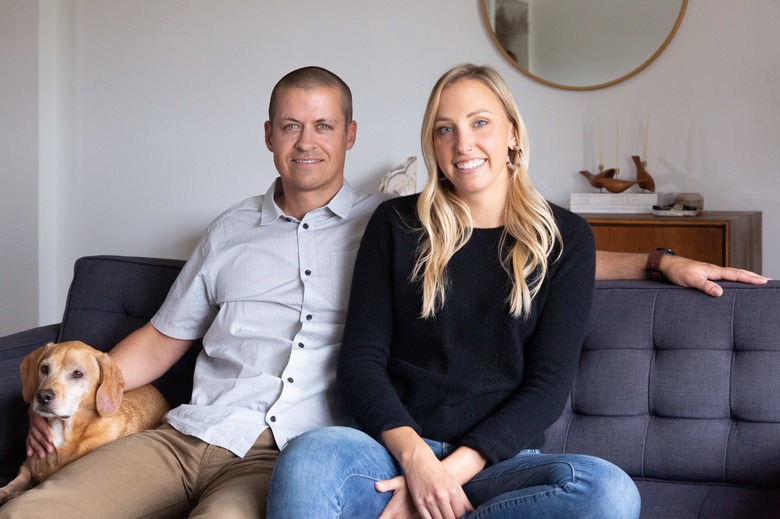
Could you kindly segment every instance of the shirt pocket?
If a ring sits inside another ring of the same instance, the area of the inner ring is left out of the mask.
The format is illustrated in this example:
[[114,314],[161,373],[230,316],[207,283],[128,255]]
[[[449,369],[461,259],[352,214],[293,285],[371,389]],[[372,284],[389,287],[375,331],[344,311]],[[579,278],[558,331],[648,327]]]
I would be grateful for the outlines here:
[[332,286],[333,302],[339,310],[346,311],[349,299],[352,281],[353,272],[356,260],[357,252],[346,251],[348,252],[331,252]]

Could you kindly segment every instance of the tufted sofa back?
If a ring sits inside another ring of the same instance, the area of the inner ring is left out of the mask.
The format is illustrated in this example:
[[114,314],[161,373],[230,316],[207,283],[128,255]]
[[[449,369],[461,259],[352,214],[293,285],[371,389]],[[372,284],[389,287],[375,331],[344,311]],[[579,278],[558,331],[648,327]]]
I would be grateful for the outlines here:
[[725,283],[723,297],[713,298],[696,291],[659,283],[623,282],[597,282],[591,326],[584,347],[569,401],[561,418],[547,431],[545,451],[589,453],[615,462],[635,479],[758,486],[780,488],[780,282],[761,287]]

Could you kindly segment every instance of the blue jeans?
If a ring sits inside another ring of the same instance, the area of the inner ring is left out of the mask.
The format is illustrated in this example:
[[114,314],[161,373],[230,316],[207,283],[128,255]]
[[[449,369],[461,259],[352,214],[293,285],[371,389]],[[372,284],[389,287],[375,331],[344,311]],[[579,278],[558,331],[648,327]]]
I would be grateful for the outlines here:
[[[638,518],[640,509],[639,492],[631,479],[615,465],[595,457],[569,454],[543,454],[538,451],[523,451],[513,458],[486,468],[462,487],[476,510],[463,516],[470,519],[487,518],[574,518],[583,519]],[[346,427],[328,427],[303,434],[290,442],[277,460],[269,490],[268,519],[324,518],[377,518],[393,494],[375,491],[374,482],[399,476],[399,466],[383,446],[361,431]],[[425,440],[440,459],[451,453],[455,447],[445,443]]]

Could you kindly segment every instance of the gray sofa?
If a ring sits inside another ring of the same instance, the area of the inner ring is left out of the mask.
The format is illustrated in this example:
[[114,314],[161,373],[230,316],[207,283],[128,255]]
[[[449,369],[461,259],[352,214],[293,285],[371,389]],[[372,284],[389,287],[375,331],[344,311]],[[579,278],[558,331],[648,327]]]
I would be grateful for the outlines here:
[[[624,468],[636,481],[642,496],[642,518],[780,518],[780,281],[761,287],[727,283],[722,298],[711,298],[693,290],[645,281],[641,282],[597,282],[591,329],[585,344],[569,403],[560,419],[547,431],[546,451],[590,453],[607,459]],[[162,302],[183,261],[105,256],[78,259],[62,323],[0,338],[0,486],[13,477],[23,458],[27,420],[26,407],[21,397],[18,366],[25,355],[44,342],[79,339],[105,350],[148,320]],[[156,384],[173,405],[186,401],[190,390],[195,348]]]

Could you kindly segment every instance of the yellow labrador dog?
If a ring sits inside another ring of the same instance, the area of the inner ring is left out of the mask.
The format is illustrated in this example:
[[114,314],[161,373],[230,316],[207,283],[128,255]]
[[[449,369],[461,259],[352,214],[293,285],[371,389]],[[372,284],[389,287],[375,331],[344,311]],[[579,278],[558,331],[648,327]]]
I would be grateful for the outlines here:
[[163,395],[150,384],[123,394],[124,382],[121,372],[108,355],[78,341],[55,344],[50,343],[34,351],[24,358],[21,365],[23,399],[31,405],[31,411],[45,418],[54,441],[55,451],[44,458],[28,457],[14,480],[0,490],[0,503],[6,502],[45,480],[59,469],[100,446],[111,441],[138,431],[159,426],[169,407]]

